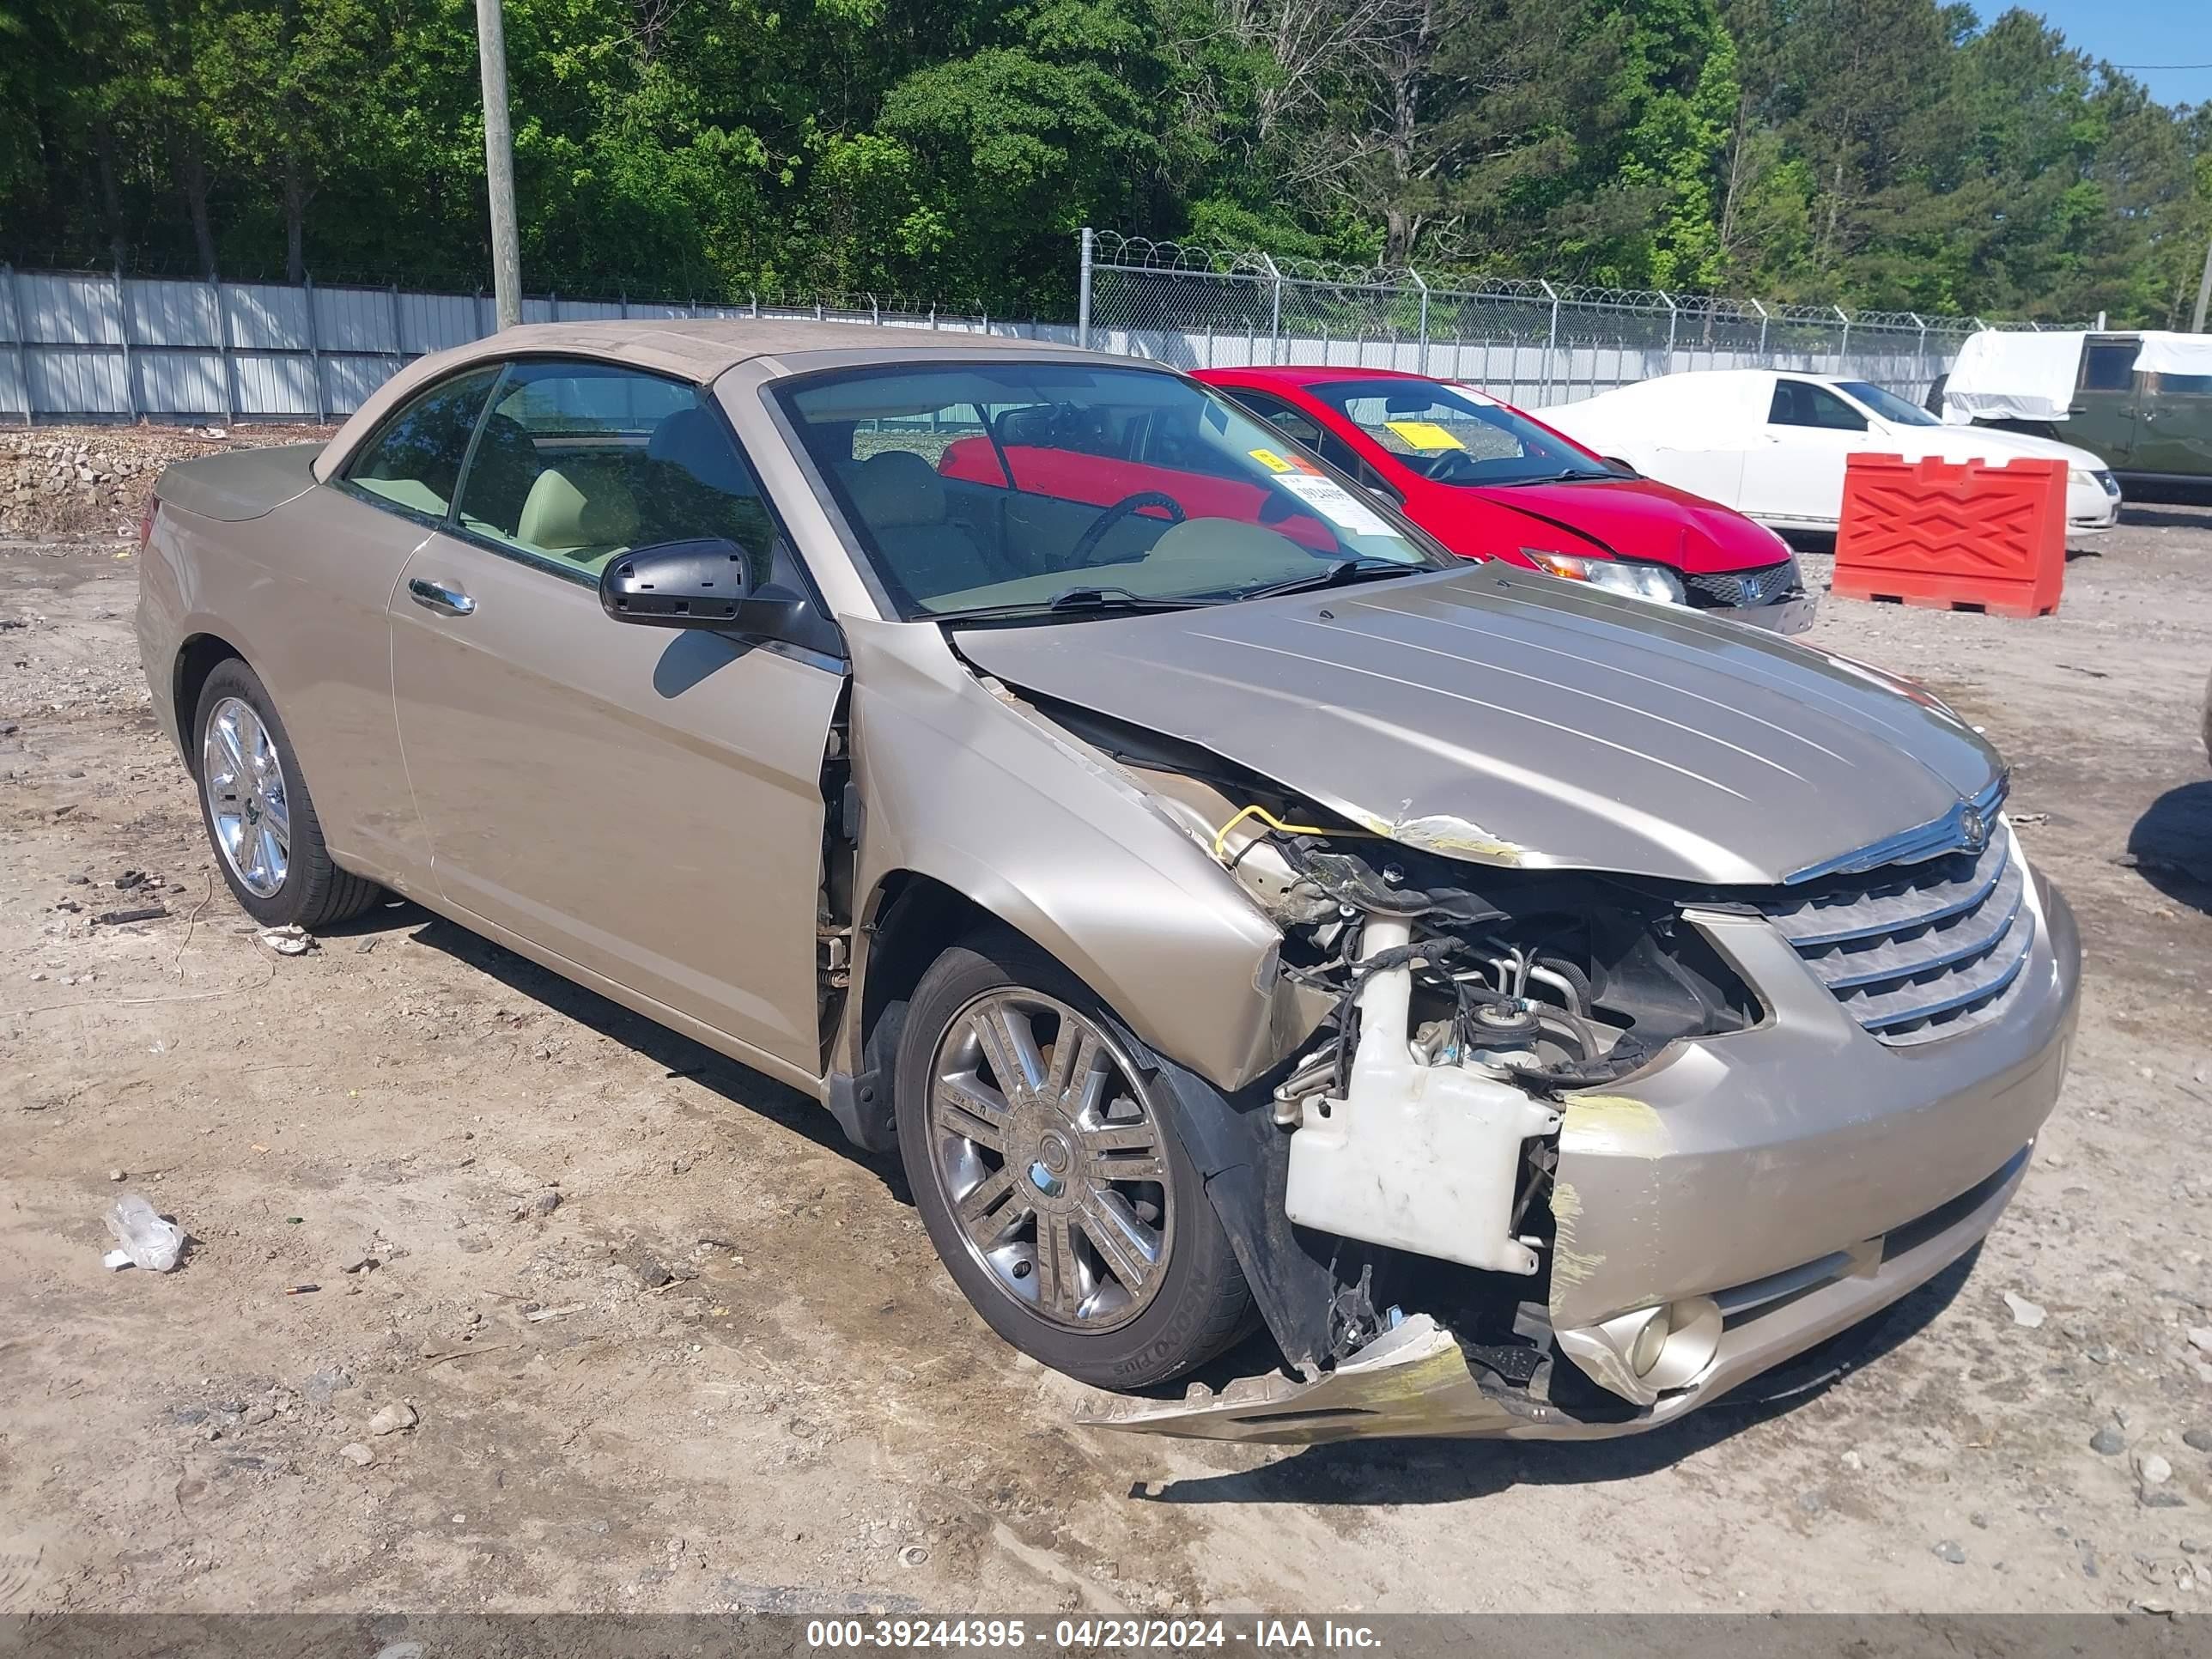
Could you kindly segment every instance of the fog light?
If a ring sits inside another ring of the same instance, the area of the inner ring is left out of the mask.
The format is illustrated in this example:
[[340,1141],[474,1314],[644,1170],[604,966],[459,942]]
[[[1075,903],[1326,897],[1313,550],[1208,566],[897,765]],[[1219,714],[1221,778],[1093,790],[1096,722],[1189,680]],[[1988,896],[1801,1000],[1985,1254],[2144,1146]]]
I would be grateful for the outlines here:
[[1670,1332],[1670,1308],[1663,1307],[1649,1311],[1631,1340],[1626,1357],[1632,1370],[1639,1378],[1647,1377],[1659,1362]]
[[1653,1364],[1648,1369],[1638,1365],[1638,1376],[1655,1389],[1663,1390],[1684,1387],[1705,1373],[1717,1352],[1724,1322],[1718,1305],[1709,1297],[1698,1297],[1668,1305],[1654,1323],[1662,1323],[1667,1330]]

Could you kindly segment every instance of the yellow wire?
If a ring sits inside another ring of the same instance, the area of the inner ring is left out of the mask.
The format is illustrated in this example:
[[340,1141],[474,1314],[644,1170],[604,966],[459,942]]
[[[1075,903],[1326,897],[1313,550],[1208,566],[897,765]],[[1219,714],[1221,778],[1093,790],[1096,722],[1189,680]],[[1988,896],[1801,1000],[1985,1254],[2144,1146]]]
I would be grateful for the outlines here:
[[1289,823],[1276,817],[1264,808],[1256,805],[1248,805],[1233,816],[1216,834],[1212,846],[1213,855],[1218,860],[1224,858],[1228,836],[1237,825],[1248,818],[1256,817],[1278,832],[1288,834],[1354,836],[1366,838],[1381,838],[1373,831]]

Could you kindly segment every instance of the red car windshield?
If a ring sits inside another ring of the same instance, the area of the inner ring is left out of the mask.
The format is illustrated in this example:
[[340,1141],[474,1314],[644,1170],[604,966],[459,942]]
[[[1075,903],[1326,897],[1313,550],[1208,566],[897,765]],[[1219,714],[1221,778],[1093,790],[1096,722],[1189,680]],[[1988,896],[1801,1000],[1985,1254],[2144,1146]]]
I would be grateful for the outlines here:
[[1199,385],[1157,370],[1006,362],[860,369],[806,377],[777,393],[848,523],[902,613],[911,618],[1016,611],[1221,602],[1312,580],[1435,568],[1441,561],[1372,501],[1286,444],[1282,435]]
[[1408,379],[1323,383],[1309,388],[1311,395],[1337,410],[1411,471],[1436,483],[1474,486],[1607,479],[1624,476],[1585,451],[1471,387]]

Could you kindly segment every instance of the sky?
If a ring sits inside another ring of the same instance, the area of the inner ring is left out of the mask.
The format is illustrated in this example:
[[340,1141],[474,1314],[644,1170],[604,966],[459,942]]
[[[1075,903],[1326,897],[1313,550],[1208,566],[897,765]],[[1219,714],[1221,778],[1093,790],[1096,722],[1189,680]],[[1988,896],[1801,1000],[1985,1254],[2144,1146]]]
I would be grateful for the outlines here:
[[[2075,46],[2094,57],[2125,67],[2163,103],[2212,102],[2212,0],[2022,0],[2023,9],[2039,12]],[[1976,9],[1986,21],[2006,9],[2004,0],[1977,0]]]

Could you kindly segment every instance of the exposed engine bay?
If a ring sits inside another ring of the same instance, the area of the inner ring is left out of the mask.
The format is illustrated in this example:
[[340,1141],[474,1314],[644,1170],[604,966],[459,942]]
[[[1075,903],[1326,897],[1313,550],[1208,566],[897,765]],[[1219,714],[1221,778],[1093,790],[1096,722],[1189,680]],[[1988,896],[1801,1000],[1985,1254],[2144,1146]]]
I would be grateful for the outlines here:
[[1677,895],[1662,883],[1452,860],[1344,822],[1206,751],[1062,704],[1039,709],[1112,758],[1214,857],[1283,932],[1278,972],[1304,1011],[1308,1030],[1267,1088],[1267,1117],[1286,1151],[1277,1203],[1298,1237],[1334,1236],[1328,1340],[1310,1358],[1333,1364],[1413,1311],[1444,1316],[1462,1337],[1486,1330],[1507,1380],[1525,1384],[1544,1363],[1543,1285],[1555,1227],[1551,1200],[1565,1091],[1596,1088],[1636,1072],[1676,1040],[1741,1030],[1759,1018],[1756,999],[1693,928],[1677,924]]

